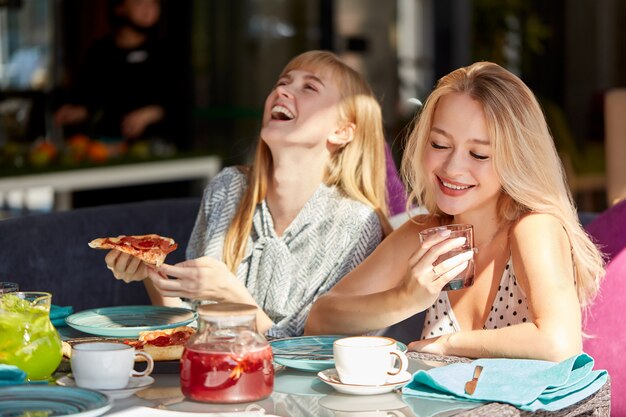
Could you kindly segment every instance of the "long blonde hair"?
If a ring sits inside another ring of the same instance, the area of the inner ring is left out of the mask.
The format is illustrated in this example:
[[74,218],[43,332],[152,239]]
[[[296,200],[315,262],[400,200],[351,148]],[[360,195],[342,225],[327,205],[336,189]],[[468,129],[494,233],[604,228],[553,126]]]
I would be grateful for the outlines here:
[[433,215],[448,217],[437,208],[432,190],[427,185],[427,174],[422,167],[423,156],[428,142],[434,114],[439,100],[446,95],[456,93],[468,95],[482,105],[493,150],[493,167],[503,190],[498,202],[499,222],[514,222],[526,213],[533,212],[550,214],[557,218],[563,226],[569,237],[573,256],[578,297],[583,307],[588,306],[598,291],[600,282],[604,274],[604,262],[601,254],[580,225],[575,206],[567,184],[565,174],[542,110],[533,93],[518,77],[496,64],[488,62],[477,62],[470,66],[458,69],[440,79],[416,119],[414,128],[409,135],[402,163],[402,170],[407,182],[411,185],[410,202],[422,205]]
[[[381,109],[369,86],[362,76],[332,53],[325,51],[309,51],[297,56],[290,61],[283,70],[280,77],[295,69],[306,70],[314,72],[329,71],[341,94],[340,117],[342,121],[354,123],[355,129],[352,141],[340,148],[332,154],[324,176],[324,183],[329,186],[335,185],[349,197],[373,208],[379,216],[385,235],[391,230],[387,219],[386,176],[383,127]],[[244,255],[251,229],[255,208],[266,196],[268,179],[272,171],[272,158],[268,146],[259,138],[253,165],[248,174],[248,187],[245,191],[237,211],[226,235],[224,247],[224,261],[231,271],[235,272]]]

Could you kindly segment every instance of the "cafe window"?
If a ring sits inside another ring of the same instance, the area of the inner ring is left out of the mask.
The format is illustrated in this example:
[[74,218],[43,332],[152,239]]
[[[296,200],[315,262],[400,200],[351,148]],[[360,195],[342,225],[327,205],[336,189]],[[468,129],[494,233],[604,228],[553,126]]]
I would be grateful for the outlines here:
[[46,93],[51,87],[52,81],[51,77],[53,42],[53,2],[48,0],[0,0],[0,147],[9,142],[20,143],[29,143],[46,134]]
[[1,0],[0,5],[0,87],[4,90],[45,90],[49,85],[50,66],[52,46],[52,7],[54,3],[48,0],[28,0],[16,1]]

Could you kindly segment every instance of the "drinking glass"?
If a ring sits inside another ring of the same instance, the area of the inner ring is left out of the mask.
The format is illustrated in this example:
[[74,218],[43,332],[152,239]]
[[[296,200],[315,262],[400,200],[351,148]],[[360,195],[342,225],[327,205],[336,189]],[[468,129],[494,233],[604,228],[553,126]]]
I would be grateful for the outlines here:
[[0,282],[0,294],[15,292],[19,291],[19,287],[18,283],[12,282]]
[[[435,227],[423,230],[419,232],[421,242],[423,242],[427,237],[444,229],[447,229],[451,231],[449,238],[465,237],[466,241],[462,246],[454,249],[442,255],[434,262],[433,267],[446,260],[463,252],[473,249],[474,245],[473,226],[469,224],[452,224],[448,225]],[[468,287],[472,285],[474,281],[474,261],[472,257],[467,266],[462,272],[450,281],[443,287],[442,291],[456,290]]]
[[0,348],[0,363],[16,366],[25,372],[29,381],[45,380],[49,378],[58,366],[62,358],[62,351],[61,338],[52,324],[49,316],[52,294],[44,292],[14,292],[10,293],[0,294]]

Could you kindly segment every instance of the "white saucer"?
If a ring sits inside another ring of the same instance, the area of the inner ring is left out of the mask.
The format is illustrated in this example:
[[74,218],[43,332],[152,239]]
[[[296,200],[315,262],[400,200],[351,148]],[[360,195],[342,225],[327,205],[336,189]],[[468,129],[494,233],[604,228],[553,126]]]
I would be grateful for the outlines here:
[[345,384],[341,382],[335,368],[331,368],[318,373],[318,377],[324,382],[332,387],[339,392],[347,394],[358,395],[370,395],[381,394],[389,392],[404,385],[410,381],[412,376],[409,372],[405,371],[391,377],[388,383],[381,385],[365,385]]
[[397,410],[407,407],[407,404],[403,401],[400,393],[391,392],[378,395],[366,396],[345,395],[345,394],[334,392],[319,399],[318,404],[325,408],[333,411],[348,412],[363,412],[383,410]]
[[[135,393],[148,387],[154,383],[154,379],[150,376],[145,376],[141,377],[131,377],[126,388],[120,389],[97,389],[97,391],[107,394],[110,397],[114,399],[120,399],[129,397]],[[56,381],[57,385],[72,387],[77,387],[76,383],[74,379],[70,374],[61,378]]]
[[314,373],[286,367],[275,372],[274,383],[274,391],[285,394],[294,394],[300,396],[314,396],[321,397],[335,393],[334,389],[321,381]]

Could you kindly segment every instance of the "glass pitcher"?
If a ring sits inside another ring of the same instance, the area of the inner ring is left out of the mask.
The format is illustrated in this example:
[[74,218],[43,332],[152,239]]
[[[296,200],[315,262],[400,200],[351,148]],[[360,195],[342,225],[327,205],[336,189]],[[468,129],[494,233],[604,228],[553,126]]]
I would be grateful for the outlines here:
[[271,347],[265,338],[256,331],[256,306],[236,303],[219,303],[198,306],[198,312],[200,320],[198,332],[187,342],[181,360],[180,370],[181,388],[184,395],[193,400],[212,403],[233,403],[257,401],[270,395],[273,391],[274,379],[273,357]]
[[44,292],[14,292],[0,295],[0,347],[0,363],[16,366],[25,372],[29,381],[44,380],[50,377],[55,371],[62,359],[62,351],[61,338],[51,322],[49,316],[52,294]]

